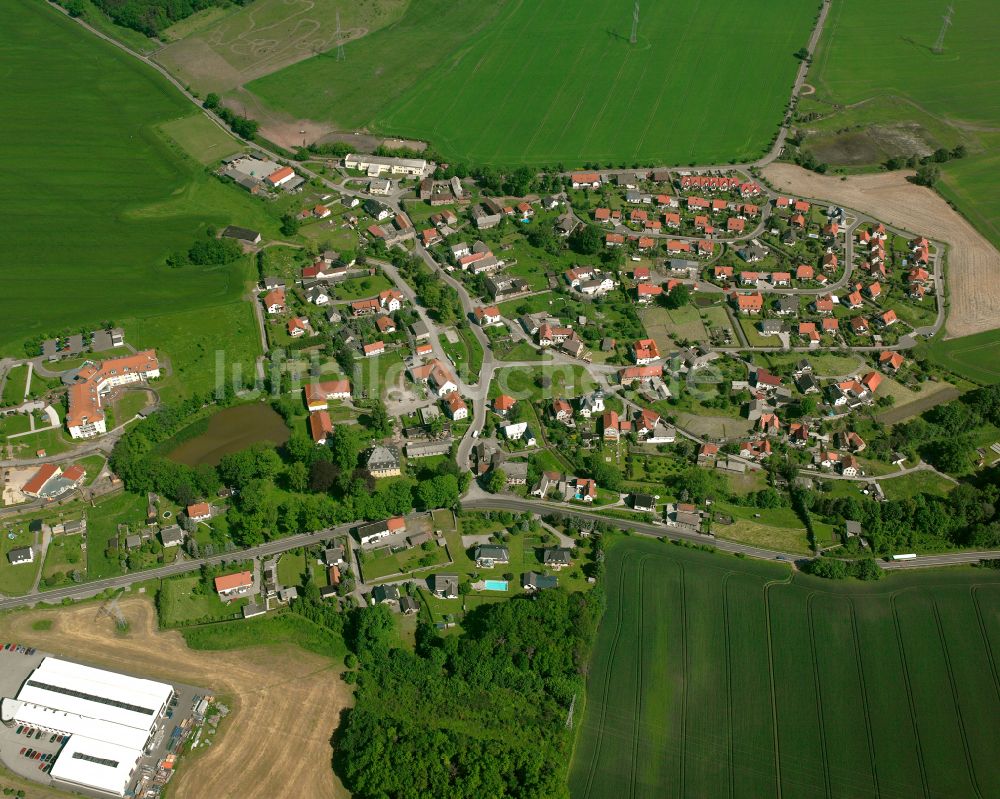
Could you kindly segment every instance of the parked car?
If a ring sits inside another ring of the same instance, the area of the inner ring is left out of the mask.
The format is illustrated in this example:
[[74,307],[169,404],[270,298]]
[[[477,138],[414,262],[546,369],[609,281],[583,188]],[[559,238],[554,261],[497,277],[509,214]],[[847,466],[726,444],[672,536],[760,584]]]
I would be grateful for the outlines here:
[[23,756],[26,750],[26,747],[21,747],[19,754]]

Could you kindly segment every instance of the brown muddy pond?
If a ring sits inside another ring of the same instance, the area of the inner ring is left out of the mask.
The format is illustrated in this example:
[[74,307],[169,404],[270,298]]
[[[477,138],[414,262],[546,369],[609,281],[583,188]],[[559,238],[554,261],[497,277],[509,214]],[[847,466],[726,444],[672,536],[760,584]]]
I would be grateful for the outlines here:
[[181,444],[167,455],[172,460],[192,467],[206,464],[215,467],[224,455],[245,449],[257,442],[269,442],[276,445],[284,444],[290,438],[290,432],[283,419],[269,405],[262,403],[253,403],[225,409],[210,417],[206,432]]

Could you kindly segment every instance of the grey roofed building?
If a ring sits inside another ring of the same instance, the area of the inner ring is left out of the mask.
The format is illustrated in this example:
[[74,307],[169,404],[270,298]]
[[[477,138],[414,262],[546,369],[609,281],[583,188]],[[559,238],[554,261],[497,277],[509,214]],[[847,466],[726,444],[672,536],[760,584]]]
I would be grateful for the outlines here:
[[366,461],[366,468],[372,472],[376,472],[389,471],[400,468],[400,460],[399,455],[395,448],[383,445],[376,445],[371,450]]
[[797,296],[791,295],[785,295],[778,298],[775,304],[775,308],[779,314],[790,314],[797,313],[799,309],[799,300]]
[[407,542],[410,547],[418,547],[432,540],[432,535],[428,532],[421,532],[407,538]]
[[49,359],[56,357],[58,352],[57,342],[53,339],[45,340],[42,345],[42,356]]
[[340,564],[344,557],[344,548],[340,546],[331,547],[324,550],[324,561],[328,566]]
[[277,593],[279,601],[283,602],[287,602],[298,597],[297,588],[296,586],[288,586],[280,589]]
[[417,441],[408,441],[405,445],[405,450],[407,458],[416,458],[429,457],[446,454],[450,452],[452,443],[451,437],[441,440]]
[[285,289],[286,287],[286,283],[284,279],[274,276],[267,276],[263,278],[263,286],[266,291],[270,291],[278,288]]
[[184,531],[177,525],[172,525],[165,528],[160,531],[160,536],[164,547],[177,546],[183,544],[185,536]]
[[426,324],[421,320],[416,320],[410,327],[412,334],[417,341],[427,338],[429,338],[430,334]]
[[321,598],[326,599],[332,596],[337,596],[338,586],[328,585],[320,587],[319,592]]
[[795,379],[795,384],[800,393],[806,394],[809,393],[817,393],[821,390],[819,384],[815,378],[810,374],[804,374]]
[[222,233],[222,237],[246,242],[252,244],[258,244],[261,240],[261,234],[257,231],[251,229],[230,225],[225,228]]
[[556,588],[558,584],[558,578],[553,575],[546,575],[533,572],[526,572],[521,575],[521,586],[527,592],[532,592]]
[[457,598],[459,594],[459,579],[457,574],[444,573],[432,575],[430,579],[432,591],[435,595],[441,598]]
[[745,261],[749,263],[757,262],[766,258],[768,254],[768,250],[762,246],[755,244],[750,244],[737,251],[739,256]]
[[141,545],[142,541],[139,535],[134,534],[126,537],[125,541],[127,549],[138,549]]
[[34,558],[33,548],[29,547],[24,547],[10,550],[7,555],[9,562],[13,565],[33,562]]
[[796,366],[797,370],[800,372],[812,371],[812,365],[807,359],[803,358],[804,359],[799,360]]
[[264,615],[266,611],[264,607],[256,603],[252,602],[244,606],[242,609],[243,618],[252,618],[257,616]]
[[417,612],[419,608],[417,602],[412,598],[408,596],[402,596],[399,600],[400,611],[405,615],[409,615]]
[[679,510],[674,513],[675,522],[680,525],[699,528],[701,523],[701,517],[699,512],[695,511],[683,511]]
[[553,566],[562,566],[571,564],[572,560],[572,553],[571,549],[563,547],[558,547],[544,550],[543,555],[543,564]]
[[765,319],[760,322],[761,333],[764,335],[775,335],[781,333],[783,328],[783,321],[776,319]]
[[570,213],[559,218],[555,226],[557,231],[564,236],[569,236],[577,228],[579,224],[575,218]]
[[655,509],[655,501],[653,496],[648,494],[632,494],[632,501],[633,509],[640,511],[651,511]]
[[609,352],[615,349],[616,344],[616,340],[614,338],[606,337],[601,340],[601,352]]
[[845,520],[845,532],[848,537],[860,537],[862,534],[862,527],[861,523],[855,520]]
[[475,551],[474,556],[477,566],[490,568],[489,564],[508,564],[510,559],[509,551],[506,547],[495,545],[479,545]]
[[398,587],[392,585],[384,586],[375,586],[372,592],[372,597],[376,604],[380,604],[398,602],[400,598],[400,593]]

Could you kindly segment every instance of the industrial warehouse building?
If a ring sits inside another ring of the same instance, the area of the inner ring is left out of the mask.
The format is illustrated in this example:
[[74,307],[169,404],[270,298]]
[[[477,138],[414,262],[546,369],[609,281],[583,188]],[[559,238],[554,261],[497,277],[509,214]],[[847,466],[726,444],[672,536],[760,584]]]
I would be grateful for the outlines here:
[[154,739],[174,691],[169,684],[127,676],[46,656],[24,682],[15,698],[3,698],[0,708],[0,719],[6,725],[21,724],[69,736],[59,753],[50,774],[54,780],[111,796],[125,796],[131,785],[139,761]]

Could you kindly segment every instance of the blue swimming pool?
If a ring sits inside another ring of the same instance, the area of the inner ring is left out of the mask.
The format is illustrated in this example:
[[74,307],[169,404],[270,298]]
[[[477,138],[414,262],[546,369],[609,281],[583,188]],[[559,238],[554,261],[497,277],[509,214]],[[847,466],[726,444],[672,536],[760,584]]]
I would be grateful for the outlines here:
[[494,580],[488,579],[484,581],[485,590],[496,591],[508,591],[508,582],[504,580]]

